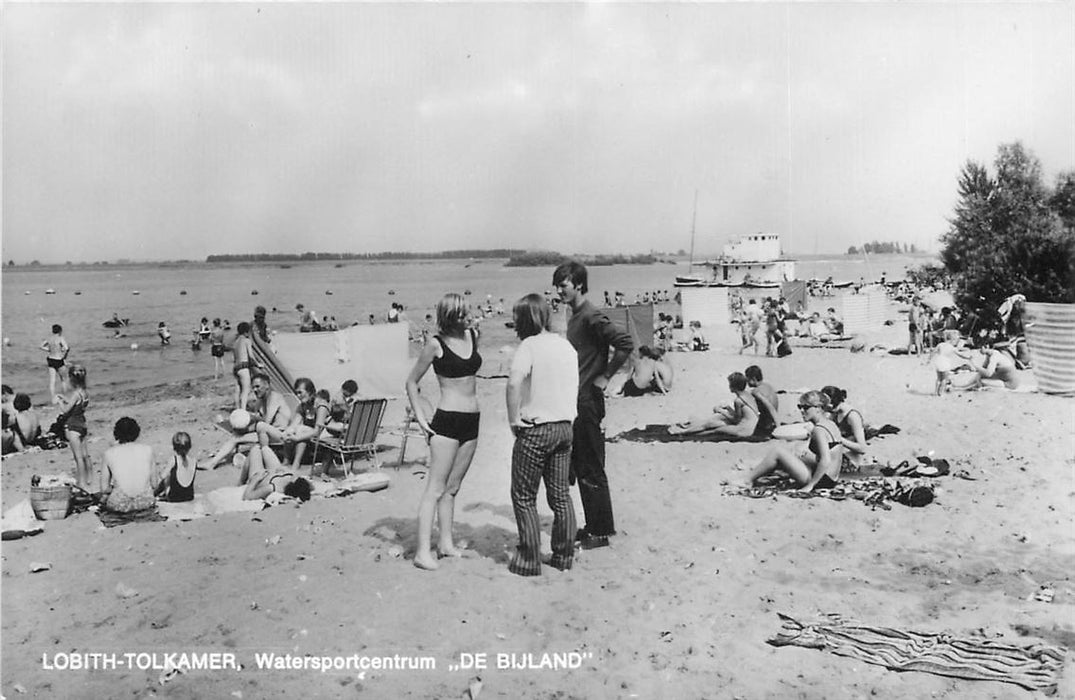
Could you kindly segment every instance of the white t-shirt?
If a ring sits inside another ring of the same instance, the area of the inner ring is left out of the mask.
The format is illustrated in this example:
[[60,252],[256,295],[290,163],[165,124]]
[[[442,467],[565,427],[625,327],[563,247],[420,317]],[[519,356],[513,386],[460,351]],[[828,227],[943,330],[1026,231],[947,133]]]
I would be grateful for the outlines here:
[[573,347],[565,338],[549,331],[523,339],[515,353],[509,375],[509,382],[521,381],[520,419],[525,422],[542,423],[562,421],[573,421],[576,416],[579,372],[577,355]]

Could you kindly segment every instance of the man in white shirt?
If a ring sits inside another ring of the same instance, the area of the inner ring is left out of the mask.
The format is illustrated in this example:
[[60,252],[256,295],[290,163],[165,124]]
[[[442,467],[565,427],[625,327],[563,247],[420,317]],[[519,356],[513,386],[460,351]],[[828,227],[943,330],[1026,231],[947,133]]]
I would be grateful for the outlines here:
[[536,504],[540,482],[544,479],[548,503],[554,514],[551,538],[552,556],[548,563],[561,571],[572,567],[576,519],[570,495],[569,474],[573,435],[572,422],[576,415],[579,378],[577,354],[570,342],[549,330],[550,312],[548,304],[540,294],[530,294],[519,300],[514,307],[514,328],[522,342],[515,353],[509,375],[506,393],[508,421],[516,439],[512,454],[512,481],[511,494],[519,535],[519,544],[508,569],[519,575],[529,576],[541,574],[540,543],[540,524]]

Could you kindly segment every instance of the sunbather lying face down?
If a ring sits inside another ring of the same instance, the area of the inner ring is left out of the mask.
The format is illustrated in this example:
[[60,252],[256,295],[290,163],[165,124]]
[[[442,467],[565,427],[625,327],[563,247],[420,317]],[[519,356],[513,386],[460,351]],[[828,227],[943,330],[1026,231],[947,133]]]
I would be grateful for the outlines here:
[[802,485],[802,490],[809,492],[816,488],[830,488],[835,485],[839,477],[843,455],[846,448],[842,444],[838,428],[825,411],[831,408],[827,396],[817,391],[810,391],[800,397],[798,407],[804,419],[813,424],[807,451],[801,455],[782,445],[773,448],[751,472],[743,485],[750,487],[759,477],[778,471],[786,473]]

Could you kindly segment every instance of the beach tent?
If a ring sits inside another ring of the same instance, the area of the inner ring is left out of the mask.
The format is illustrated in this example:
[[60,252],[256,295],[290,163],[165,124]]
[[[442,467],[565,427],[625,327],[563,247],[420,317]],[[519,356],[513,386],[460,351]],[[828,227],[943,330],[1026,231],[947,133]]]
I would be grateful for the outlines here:
[[684,325],[688,327],[691,322],[697,321],[704,327],[710,327],[727,324],[731,322],[729,310],[729,297],[728,288],[724,287],[680,287],[682,314]]
[[804,309],[807,308],[807,296],[806,281],[802,280],[785,281],[781,285],[781,295],[785,297],[789,308],[794,312],[797,303],[802,303]]
[[617,327],[628,332],[631,336],[636,350],[643,345],[652,347],[654,339],[653,306],[649,304],[641,304],[623,307],[605,307],[603,310]]
[[358,383],[360,394],[365,397],[398,397],[403,395],[406,378],[411,366],[407,324],[393,324],[366,326],[352,326],[333,332],[307,333],[279,333],[274,336],[271,349],[259,340],[255,341],[255,356],[267,367],[275,387],[280,390],[290,390],[296,377],[309,377],[319,389],[324,388],[335,395],[345,380],[352,379]]

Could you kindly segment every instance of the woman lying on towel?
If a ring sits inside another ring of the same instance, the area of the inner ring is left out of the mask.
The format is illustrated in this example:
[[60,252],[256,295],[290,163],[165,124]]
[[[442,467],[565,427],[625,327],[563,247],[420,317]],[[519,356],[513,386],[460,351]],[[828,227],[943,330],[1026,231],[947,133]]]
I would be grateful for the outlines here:
[[845,449],[839,429],[826,412],[831,408],[826,395],[817,391],[810,391],[800,397],[798,406],[804,418],[813,425],[809,439],[808,452],[798,455],[783,444],[772,449],[754,469],[747,478],[745,485],[750,488],[758,478],[777,471],[786,473],[801,485],[801,491],[809,492],[816,488],[827,489],[835,486],[840,474],[842,459]]
[[669,427],[668,433],[674,435],[701,433],[726,435],[745,438],[752,436],[759,421],[759,410],[756,398],[748,388],[747,378],[743,373],[735,372],[728,376],[729,389],[736,397],[731,407],[715,407],[712,415],[705,418],[679,423]]
[[299,401],[289,424],[282,430],[263,421],[257,425],[258,441],[264,449],[271,444],[283,442],[285,449],[291,456],[291,468],[298,469],[308,443],[311,439],[321,434],[329,420],[330,414],[328,401],[317,396],[315,385],[309,378],[301,377],[294,382],[294,392]]
[[257,500],[265,498],[273,493],[279,493],[305,501],[310,500],[311,486],[309,481],[285,469],[274,452],[268,446],[251,449],[248,458],[249,470],[243,500]]
[[865,431],[866,427],[861,412],[846,402],[847,392],[835,386],[829,385],[821,388],[821,393],[828,397],[830,405],[829,415],[839,428],[841,444],[846,448],[844,453],[845,467],[853,466],[856,470],[861,463],[868,446]]
[[129,513],[154,507],[156,503],[154,493],[160,481],[160,475],[154,464],[152,446],[136,442],[140,434],[140,426],[132,417],[122,417],[115,424],[113,434],[117,444],[105,451],[104,466],[101,472],[101,499],[104,509],[119,513]]

